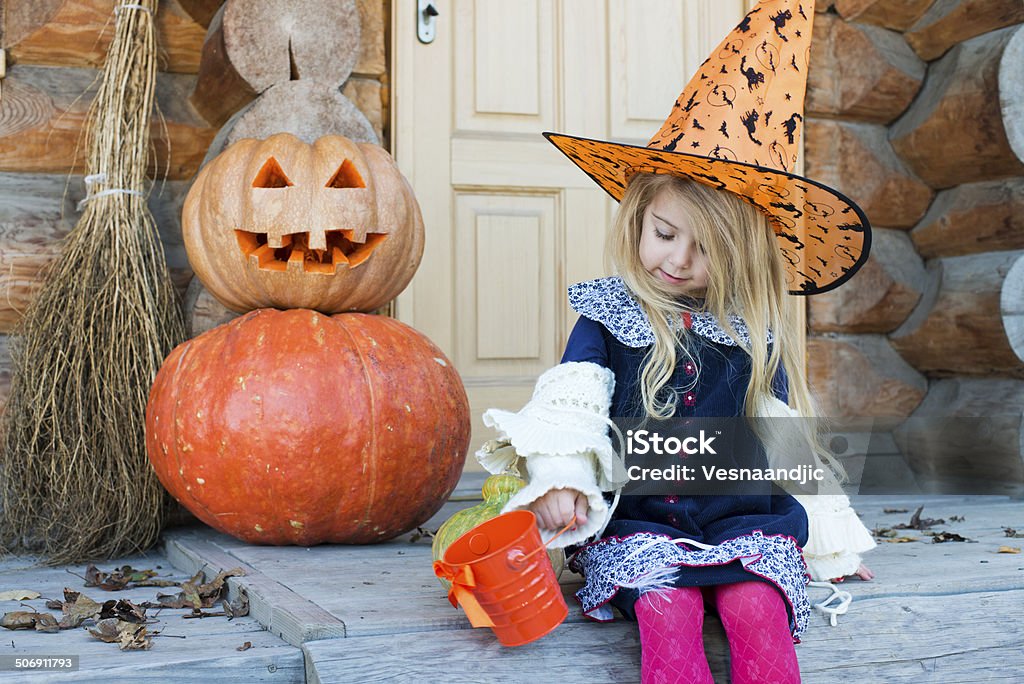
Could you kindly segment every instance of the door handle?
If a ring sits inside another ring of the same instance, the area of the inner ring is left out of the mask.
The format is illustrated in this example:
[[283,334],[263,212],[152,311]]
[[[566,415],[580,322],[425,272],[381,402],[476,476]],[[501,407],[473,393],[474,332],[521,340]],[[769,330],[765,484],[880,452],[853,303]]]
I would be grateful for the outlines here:
[[417,37],[421,43],[428,44],[434,40],[436,32],[436,17],[440,14],[432,0],[418,0],[417,7]]

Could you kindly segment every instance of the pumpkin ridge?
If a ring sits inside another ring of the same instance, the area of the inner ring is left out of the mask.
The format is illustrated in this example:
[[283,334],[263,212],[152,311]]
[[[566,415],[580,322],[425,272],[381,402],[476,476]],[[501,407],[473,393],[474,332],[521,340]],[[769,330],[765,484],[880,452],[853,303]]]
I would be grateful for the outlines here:
[[[376,453],[378,442],[376,420],[377,409],[376,394],[376,387],[369,373],[369,365],[361,347],[356,341],[355,336],[349,328],[346,322],[342,322],[331,316],[323,316],[341,328],[349,338],[351,348],[355,351],[359,358],[363,374],[368,388],[370,413],[369,417],[370,453],[369,461],[372,468],[372,474],[364,480],[368,485],[367,507],[360,519],[356,523],[361,529],[372,519],[371,515],[376,494],[377,482]],[[349,314],[359,320],[364,314]],[[363,465],[365,469],[367,458],[364,450]],[[344,503],[339,501],[339,507]]]

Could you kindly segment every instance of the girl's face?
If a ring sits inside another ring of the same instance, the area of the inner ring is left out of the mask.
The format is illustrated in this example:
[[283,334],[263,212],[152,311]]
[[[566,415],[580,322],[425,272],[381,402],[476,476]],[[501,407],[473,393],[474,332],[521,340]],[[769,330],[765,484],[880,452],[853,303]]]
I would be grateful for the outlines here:
[[672,194],[669,188],[661,188],[644,212],[639,247],[639,258],[644,269],[672,291],[688,295],[702,295],[706,290],[708,282],[707,257],[697,244],[689,222],[684,204]]

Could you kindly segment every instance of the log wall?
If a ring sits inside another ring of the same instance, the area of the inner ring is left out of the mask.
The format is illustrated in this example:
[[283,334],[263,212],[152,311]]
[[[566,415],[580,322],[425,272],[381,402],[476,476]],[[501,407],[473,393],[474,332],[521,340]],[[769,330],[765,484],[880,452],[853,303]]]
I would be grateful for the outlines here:
[[[0,0],[0,44],[6,55],[6,76],[0,76],[0,275],[0,411],[5,404],[9,382],[9,336],[38,289],[44,269],[60,255],[60,240],[73,228],[79,215],[75,205],[85,195],[82,178],[84,153],[78,148],[86,115],[94,95],[113,30],[113,0]],[[183,248],[180,226],[181,208],[187,189],[220,131],[218,122],[207,120],[189,99],[197,85],[207,31],[224,3],[220,0],[161,0],[156,18],[160,56],[156,98],[159,114],[154,116],[150,175],[155,181],[148,201],[158,226],[175,283],[183,297],[193,276]],[[353,0],[361,27],[358,48],[346,79],[329,87],[339,92],[327,99],[344,100],[388,147],[388,67],[385,50],[389,0]],[[237,112],[231,108],[221,111],[229,117]]]
[[[873,223],[874,241],[868,263],[847,285],[808,301],[810,375],[825,413],[842,417],[888,417],[897,428],[897,443],[915,470],[924,474],[966,476],[949,465],[969,434],[952,441],[947,433],[968,426],[999,442],[972,452],[978,460],[972,473],[1022,480],[1024,433],[1024,155],[1024,4],[1016,0],[837,0],[818,3],[807,101],[806,172],[855,198]],[[946,424],[955,415],[959,428]]]

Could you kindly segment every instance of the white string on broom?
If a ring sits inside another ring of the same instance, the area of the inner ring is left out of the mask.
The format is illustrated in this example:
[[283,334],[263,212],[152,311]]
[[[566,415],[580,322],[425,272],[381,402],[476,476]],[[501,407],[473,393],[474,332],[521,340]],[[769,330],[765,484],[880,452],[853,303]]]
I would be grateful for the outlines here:
[[126,9],[136,9],[144,11],[151,15],[153,13],[151,9],[142,5],[136,4],[129,4],[122,4],[115,7],[115,14],[119,14],[121,10]]
[[93,193],[91,187],[107,181],[107,173],[88,174],[84,179],[87,189],[87,195],[76,204],[77,211],[81,211],[86,204],[91,201],[100,197],[118,194],[127,194],[145,197],[145,195],[142,191],[124,188],[111,188]]

